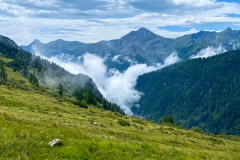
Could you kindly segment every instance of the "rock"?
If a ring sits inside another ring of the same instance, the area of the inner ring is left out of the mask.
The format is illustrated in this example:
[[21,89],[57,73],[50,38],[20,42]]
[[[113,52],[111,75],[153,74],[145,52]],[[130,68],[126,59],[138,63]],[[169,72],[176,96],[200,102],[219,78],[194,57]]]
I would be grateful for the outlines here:
[[48,143],[51,147],[57,146],[61,146],[62,144],[61,140],[57,138],[53,140]]
[[92,122],[93,125],[98,125],[98,123],[96,122]]

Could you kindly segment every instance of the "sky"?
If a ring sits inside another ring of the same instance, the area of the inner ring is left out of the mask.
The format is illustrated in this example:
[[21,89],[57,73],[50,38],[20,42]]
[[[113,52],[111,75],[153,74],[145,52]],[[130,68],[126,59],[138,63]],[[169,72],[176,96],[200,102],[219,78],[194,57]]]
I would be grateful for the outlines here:
[[58,39],[62,39],[70,41],[78,41],[88,43],[92,43],[104,40],[118,39],[131,31],[144,27],[155,33],[168,38],[175,38],[183,35],[197,32],[201,30],[220,31],[229,27],[238,30],[240,29],[240,2],[236,0],[148,0],[26,0],[22,1],[18,0],[0,0],[0,34],[8,37],[12,39],[19,45],[26,45],[37,39],[45,43]]

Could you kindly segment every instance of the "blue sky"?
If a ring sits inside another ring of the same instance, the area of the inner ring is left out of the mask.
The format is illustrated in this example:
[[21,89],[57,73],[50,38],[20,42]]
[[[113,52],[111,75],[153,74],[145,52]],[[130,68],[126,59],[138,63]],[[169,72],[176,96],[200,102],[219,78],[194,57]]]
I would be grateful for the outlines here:
[[220,31],[229,28],[240,30],[240,3],[237,1],[223,0],[219,1],[215,0],[26,0],[22,1],[16,0],[0,0],[0,35],[7,36],[15,41],[20,45],[30,44],[35,38],[45,43],[56,39],[73,40],[90,43],[105,40],[116,39],[121,37],[131,31],[136,30],[140,27],[144,27],[155,33],[165,37],[174,38],[187,34],[194,33],[201,30]]

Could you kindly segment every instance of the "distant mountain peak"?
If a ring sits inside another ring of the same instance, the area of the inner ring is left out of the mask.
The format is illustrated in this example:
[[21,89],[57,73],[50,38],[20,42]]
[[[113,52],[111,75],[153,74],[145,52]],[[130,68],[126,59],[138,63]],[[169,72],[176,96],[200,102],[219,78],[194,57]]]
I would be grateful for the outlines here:
[[140,28],[136,31],[133,31],[122,37],[122,39],[128,39],[126,40],[137,42],[135,41],[142,42],[147,41],[156,37],[157,37],[157,35],[145,28]]
[[36,39],[29,45],[34,45],[43,44],[40,40]]
[[156,35],[154,33],[149,30],[145,28],[139,28],[136,32],[136,33],[145,34],[149,34]]
[[66,41],[62,39],[58,39],[55,41],[64,42]]
[[229,26],[228,28],[223,31],[229,32],[233,31]]
[[152,32],[147,29],[143,27],[141,28],[140,28],[136,31],[139,32],[147,32],[145,31],[150,32]]
[[37,39],[36,39],[31,43],[41,43],[41,41]]

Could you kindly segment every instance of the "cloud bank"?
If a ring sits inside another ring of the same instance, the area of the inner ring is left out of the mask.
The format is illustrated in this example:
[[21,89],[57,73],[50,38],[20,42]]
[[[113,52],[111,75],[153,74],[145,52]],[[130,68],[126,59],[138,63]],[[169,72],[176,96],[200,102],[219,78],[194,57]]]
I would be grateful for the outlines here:
[[191,59],[200,58],[205,58],[220,54],[228,51],[223,47],[222,46],[222,45],[217,46],[219,47],[215,47],[211,46],[201,50],[195,55],[193,55],[189,58]]
[[[119,105],[128,115],[132,115],[131,107],[138,102],[143,94],[137,90],[135,88],[138,77],[143,74],[157,70],[174,63],[181,61],[177,54],[178,53],[173,53],[166,58],[163,64],[157,64],[153,66],[148,66],[145,64],[134,64],[130,66],[126,71],[121,72],[113,68],[108,68],[104,63],[105,59],[91,53],[87,53],[80,57],[76,58],[65,54],[61,54],[57,56],[54,56],[49,58],[45,57],[33,46],[32,51],[35,54],[43,58],[53,62],[57,64],[65,69],[71,73],[76,74],[82,73],[87,75],[91,77],[96,84],[99,90],[105,98]],[[205,58],[226,52],[227,51],[221,44],[217,47],[211,46],[203,49],[195,55],[191,56],[190,59],[199,58]],[[118,58],[117,56],[112,59],[115,60]]]
[[43,56],[33,46],[33,53],[42,57],[43,58],[53,62],[59,65],[64,68],[68,71],[74,74],[82,73],[88,75],[93,79],[102,95],[111,101],[117,104],[129,115],[133,114],[131,110],[132,105],[140,100],[142,93],[138,91],[134,88],[137,80],[139,76],[145,73],[153,71],[174,63],[180,61],[176,53],[171,54],[165,61],[164,64],[157,64],[154,66],[148,66],[145,64],[136,64],[131,66],[123,72],[117,70],[112,68],[109,69],[104,63],[104,59],[100,57],[90,53],[86,53],[83,57],[79,57],[80,62],[72,62],[71,59],[66,58],[67,56],[63,54],[59,56],[56,56],[48,58]]

